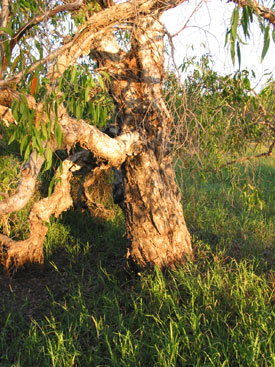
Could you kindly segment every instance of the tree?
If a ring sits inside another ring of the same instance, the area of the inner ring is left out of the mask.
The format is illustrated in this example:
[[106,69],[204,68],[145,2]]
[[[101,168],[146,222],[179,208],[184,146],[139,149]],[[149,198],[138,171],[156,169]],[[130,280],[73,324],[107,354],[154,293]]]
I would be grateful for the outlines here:
[[[25,160],[16,192],[11,195],[1,193],[3,199],[0,203],[0,216],[22,209],[29,201],[33,193],[38,175],[51,168],[53,153],[63,149],[68,153],[56,172],[53,191],[49,190],[49,195],[33,205],[29,217],[30,234],[28,239],[16,242],[4,234],[0,234],[4,265],[7,269],[13,266],[17,267],[27,262],[43,262],[43,241],[47,231],[47,222],[52,215],[57,216],[71,206],[70,181],[74,172],[89,164],[91,152],[96,161],[98,171],[112,166],[115,170],[115,192],[120,194],[116,199],[122,206],[125,214],[127,235],[131,245],[129,252],[132,258],[142,266],[155,265],[162,267],[170,267],[192,256],[191,238],[184,220],[180,194],[175,183],[171,151],[171,135],[173,119],[166,106],[162,92],[164,77],[164,37],[166,32],[160,20],[163,12],[181,4],[184,0],[161,2],[154,0],[138,0],[134,2],[92,1],[85,0],[67,1],[1,0],[1,52],[0,109],[2,118],[13,131],[9,141],[18,140]],[[265,38],[264,55],[269,45],[270,24],[275,24],[275,13],[254,1],[237,1],[237,9],[233,14],[229,34],[233,58],[235,47],[239,56],[239,40],[236,32],[240,18],[245,36],[249,35],[249,24],[254,14],[267,20],[261,23]],[[117,127],[114,137],[101,130],[99,125],[112,117]],[[81,146],[81,150],[74,152],[74,146]],[[111,95],[113,103],[107,101]]]

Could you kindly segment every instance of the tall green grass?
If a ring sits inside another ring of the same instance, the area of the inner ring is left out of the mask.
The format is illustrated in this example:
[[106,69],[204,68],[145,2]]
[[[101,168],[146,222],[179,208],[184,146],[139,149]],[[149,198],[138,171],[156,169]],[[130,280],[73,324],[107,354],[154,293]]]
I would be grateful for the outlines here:
[[[54,366],[58,367],[85,366],[194,367],[250,367],[275,367],[275,316],[274,225],[275,207],[274,202],[275,162],[271,160],[262,159],[248,165],[240,165],[220,171],[218,175],[213,173],[198,173],[188,169],[178,171],[182,184],[184,210],[195,248],[195,260],[169,272],[151,271],[140,271],[125,259],[127,244],[124,235],[124,223],[121,214],[104,222],[91,218],[87,212],[68,211],[59,219],[51,220],[45,244],[45,264],[42,268],[30,267],[19,271],[8,279],[3,273],[0,278],[0,367]],[[16,222],[12,229],[16,234]]]

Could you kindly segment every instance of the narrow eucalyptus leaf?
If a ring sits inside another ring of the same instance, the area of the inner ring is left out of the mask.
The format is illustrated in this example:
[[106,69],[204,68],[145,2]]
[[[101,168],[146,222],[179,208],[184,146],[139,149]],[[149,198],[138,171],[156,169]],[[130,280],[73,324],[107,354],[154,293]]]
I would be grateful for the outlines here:
[[261,61],[263,61],[263,60],[266,55],[269,48],[270,42],[270,33],[269,35],[270,28],[268,25],[265,29],[264,38],[264,44],[261,57]]

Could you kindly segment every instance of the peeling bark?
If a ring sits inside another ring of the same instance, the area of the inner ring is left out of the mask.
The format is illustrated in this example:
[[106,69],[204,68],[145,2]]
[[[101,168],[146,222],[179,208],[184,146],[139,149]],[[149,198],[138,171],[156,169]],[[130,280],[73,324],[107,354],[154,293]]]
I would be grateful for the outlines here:
[[188,256],[192,257],[192,251],[191,238],[184,220],[181,202],[181,197],[174,181],[174,174],[172,166],[172,162],[168,160],[164,163],[160,163],[157,159],[155,153],[150,149],[143,153],[131,160],[127,161],[124,168],[125,176],[124,186],[125,190],[125,209],[127,234],[131,242],[131,248],[129,253],[133,259],[143,266],[153,265],[157,265],[162,268],[172,267],[183,262]]
[[141,149],[142,145],[141,134],[137,131],[125,133],[115,138],[112,138],[107,135],[94,126],[88,124],[82,120],[78,121],[72,118],[64,111],[60,113],[59,119],[63,134],[63,141],[66,146],[71,147],[78,143],[84,148],[93,152],[96,157],[108,161],[113,167],[119,167],[124,162],[127,157],[137,154]]
[[183,262],[186,257],[192,256],[191,238],[185,223],[181,203],[181,197],[176,187],[171,155],[170,138],[172,119],[166,108],[162,95],[162,83],[164,71],[164,46],[163,42],[164,30],[156,15],[154,16],[140,16],[133,27],[132,38],[132,49],[128,53],[121,51],[114,37],[110,35],[99,42],[92,51],[92,56],[98,60],[99,64],[107,69],[112,78],[111,93],[118,106],[122,132],[142,131],[145,143],[141,152],[134,156],[128,157],[122,167],[124,187],[124,202],[123,207],[125,212],[127,235],[131,244],[129,255],[142,266],[149,266],[170,267]]

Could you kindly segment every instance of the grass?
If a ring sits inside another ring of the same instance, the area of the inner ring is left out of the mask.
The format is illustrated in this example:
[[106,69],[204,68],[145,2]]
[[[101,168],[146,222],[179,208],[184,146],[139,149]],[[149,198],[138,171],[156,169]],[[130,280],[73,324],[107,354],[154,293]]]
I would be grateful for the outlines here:
[[275,317],[274,224],[275,210],[274,199],[275,165],[274,160],[261,159],[250,165],[240,165],[222,170],[218,176],[210,173],[204,175],[187,170],[181,171],[184,210],[195,248],[195,262],[189,262],[175,270],[163,273],[158,270],[141,272],[125,259],[126,241],[123,235],[125,229],[121,214],[105,221],[95,220],[86,213],[71,211],[63,214],[61,219],[51,221],[45,245],[45,263],[43,267],[30,267],[19,271],[10,278],[0,275],[0,367],[54,366],[58,367],[81,366],[104,367],[110,366],[209,367],[275,367]]

